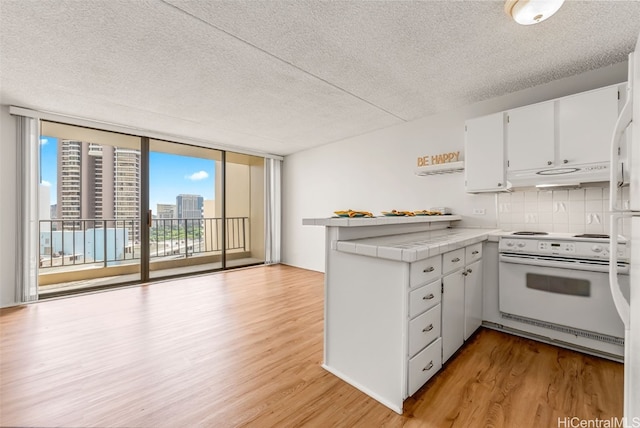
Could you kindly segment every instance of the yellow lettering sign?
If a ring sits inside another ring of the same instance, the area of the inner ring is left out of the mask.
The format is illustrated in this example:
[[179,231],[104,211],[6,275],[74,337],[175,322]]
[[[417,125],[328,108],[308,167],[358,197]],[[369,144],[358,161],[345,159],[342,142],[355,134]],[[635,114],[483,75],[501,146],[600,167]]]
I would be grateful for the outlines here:
[[418,157],[417,162],[418,167],[441,164],[446,163],[452,162],[459,161],[460,156],[460,152],[458,151],[456,152],[452,152],[439,154],[435,155]]

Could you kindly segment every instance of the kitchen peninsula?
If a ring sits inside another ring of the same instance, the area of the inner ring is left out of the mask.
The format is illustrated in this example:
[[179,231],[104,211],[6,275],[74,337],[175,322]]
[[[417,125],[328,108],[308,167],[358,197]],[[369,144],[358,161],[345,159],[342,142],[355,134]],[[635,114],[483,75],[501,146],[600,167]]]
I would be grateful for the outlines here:
[[324,368],[399,413],[403,412],[403,401],[414,393],[436,373],[448,359],[480,325],[482,318],[482,242],[498,230],[451,227],[462,218],[457,215],[438,216],[304,219],[303,225],[326,226]]

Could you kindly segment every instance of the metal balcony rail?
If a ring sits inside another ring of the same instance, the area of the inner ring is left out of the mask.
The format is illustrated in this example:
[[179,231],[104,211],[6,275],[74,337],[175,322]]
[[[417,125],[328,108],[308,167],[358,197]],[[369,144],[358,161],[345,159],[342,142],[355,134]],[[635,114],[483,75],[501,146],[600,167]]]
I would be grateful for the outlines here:
[[[128,218],[124,219],[39,220],[39,264],[41,269],[67,266],[100,264],[104,267],[128,263],[141,258],[140,243],[140,219]],[[223,247],[222,218],[193,218],[189,219],[163,218],[152,220],[150,231],[149,253],[152,260],[184,258],[211,253],[221,253]],[[226,250],[246,251],[249,246],[249,217],[227,217],[226,222]]]

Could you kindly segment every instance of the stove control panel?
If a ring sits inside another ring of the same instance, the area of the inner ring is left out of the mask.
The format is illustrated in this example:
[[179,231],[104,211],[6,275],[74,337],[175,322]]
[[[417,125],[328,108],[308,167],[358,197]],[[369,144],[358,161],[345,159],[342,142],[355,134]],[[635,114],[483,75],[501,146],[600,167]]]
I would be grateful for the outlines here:
[[538,241],[538,249],[541,253],[560,254],[576,254],[576,247],[575,243],[571,242],[542,241]]
[[[528,254],[555,255],[560,256],[586,258],[601,260],[608,260],[610,255],[609,245],[608,242],[597,242],[580,240],[558,239],[544,239],[518,238],[505,237],[500,239],[499,248],[500,251]],[[617,249],[618,260],[625,261],[629,260],[629,249],[625,242],[618,242]]]

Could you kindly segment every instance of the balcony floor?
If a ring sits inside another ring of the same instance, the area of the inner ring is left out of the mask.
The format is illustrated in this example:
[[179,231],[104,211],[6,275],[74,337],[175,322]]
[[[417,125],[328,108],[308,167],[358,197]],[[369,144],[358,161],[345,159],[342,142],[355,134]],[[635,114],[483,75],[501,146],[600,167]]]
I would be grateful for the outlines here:
[[[110,287],[121,284],[125,285],[140,281],[140,277],[139,273],[132,274],[109,276],[98,278],[56,283],[39,287],[39,297],[45,298],[64,293],[82,292],[82,290],[94,290],[103,287]],[[180,267],[151,271],[150,276],[152,280],[158,280],[164,277],[174,277],[187,275],[202,272],[208,272],[222,269],[222,262],[211,263],[195,264],[191,266]],[[264,261],[257,258],[241,258],[227,261],[227,268],[236,268],[264,263]]]

